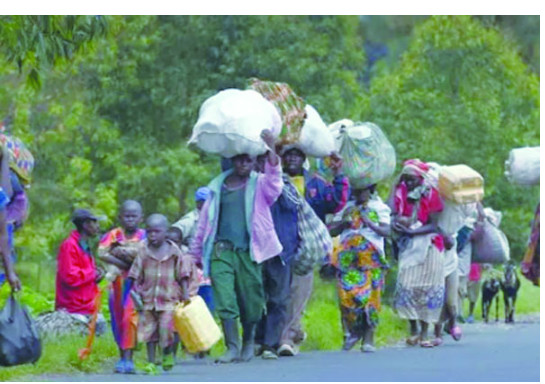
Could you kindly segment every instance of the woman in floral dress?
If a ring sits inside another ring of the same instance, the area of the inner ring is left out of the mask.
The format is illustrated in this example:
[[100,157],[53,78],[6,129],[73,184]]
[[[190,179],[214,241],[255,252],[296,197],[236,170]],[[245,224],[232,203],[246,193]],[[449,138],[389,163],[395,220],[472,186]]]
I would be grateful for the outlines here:
[[345,333],[343,350],[349,350],[362,338],[362,352],[375,352],[374,341],[374,332],[378,323],[381,297],[381,293],[384,283],[385,272],[389,267],[384,255],[384,237],[388,236],[390,228],[390,208],[384,204],[375,192],[376,185],[371,185],[364,188],[354,190],[353,195],[354,200],[348,202],[344,210],[337,214],[330,227],[331,236],[340,235],[340,244],[333,252],[331,263],[336,269],[337,284],[343,328]]

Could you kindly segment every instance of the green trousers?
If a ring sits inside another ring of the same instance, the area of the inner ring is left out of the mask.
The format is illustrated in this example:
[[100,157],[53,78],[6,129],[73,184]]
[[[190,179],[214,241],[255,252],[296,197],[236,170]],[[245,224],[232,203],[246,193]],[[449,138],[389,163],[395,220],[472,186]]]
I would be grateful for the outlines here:
[[235,319],[240,317],[241,322],[246,322],[250,323],[257,322],[261,319],[264,310],[265,300],[263,287],[261,266],[250,259],[249,251],[234,250],[230,247],[225,246],[223,242],[216,244],[211,262],[211,277],[217,314],[220,319]]

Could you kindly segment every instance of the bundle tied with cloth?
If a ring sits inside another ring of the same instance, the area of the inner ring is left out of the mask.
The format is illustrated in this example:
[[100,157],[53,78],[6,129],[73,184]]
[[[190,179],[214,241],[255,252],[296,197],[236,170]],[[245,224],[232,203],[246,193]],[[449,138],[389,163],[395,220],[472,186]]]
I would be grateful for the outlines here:
[[[258,92],[275,106],[282,119],[282,129],[277,141],[278,152],[282,155],[288,151],[294,149],[301,151],[306,157],[305,162],[308,166],[308,156],[320,158],[331,155],[335,151],[334,140],[322,118],[315,108],[308,104],[292,90],[290,86],[285,83],[268,81],[251,78],[248,87]],[[297,201],[297,229],[300,240],[292,270],[298,275],[307,275],[317,263],[321,262],[331,253],[333,248],[332,241],[326,226],[317,215],[304,196],[290,196],[293,201]]]
[[[379,126],[370,122],[354,122],[348,119],[344,119],[328,125],[329,130],[335,141],[335,151],[343,158],[343,173],[349,178],[350,184],[353,188],[365,188],[384,180],[392,176],[395,170],[396,164],[396,155],[394,147],[389,141]],[[329,157],[322,160],[318,160],[318,168],[323,174],[328,174]]]
[[31,176],[35,163],[34,157],[30,151],[20,139],[16,137],[0,131],[0,146],[7,149],[10,156],[9,159],[9,165],[11,170],[16,174],[23,185],[29,186],[31,182]]
[[248,88],[257,91],[275,107],[281,117],[282,123],[281,131],[277,142],[284,152],[294,148],[301,150],[305,155],[319,158],[329,156],[335,149],[334,140],[320,115],[313,106],[306,104],[304,100],[296,94],[288,84],[284,83],[261,80],[256,78],[250,79]]
[[99,250],[99,257],[105,264],[106,272],[105,279],[108,283],[112,283],[116,278],[122,274],[122,272],[116,265],[109,263],[103,259],[104,256],[110,254],[129,265],[131,265],[137,256],[141,246],[138,242],[125,242],[121,239],[119,239],[112,243],[107,249]]

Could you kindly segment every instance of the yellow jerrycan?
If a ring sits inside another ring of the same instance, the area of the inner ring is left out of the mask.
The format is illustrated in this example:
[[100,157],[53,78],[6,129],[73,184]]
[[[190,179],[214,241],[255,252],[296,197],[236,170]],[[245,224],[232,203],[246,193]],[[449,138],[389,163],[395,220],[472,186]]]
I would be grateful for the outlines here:
[[438,183],[439,191],[442,197],[456,204],[461,204],[477,202],[482,200],[484,196],[484,179],[479,173],[468,166],[463,164],[448,166],[441,167]]
[[212,315],[208,309],[205,302],[199,295],[191,297],[189,301],[180,303],[176,306],[174,314],[174,326],[179,335],[182,342],[187,351],[192,354],[207,351],[211,349],[213,345],[219,341],[221,337],[221,332]]

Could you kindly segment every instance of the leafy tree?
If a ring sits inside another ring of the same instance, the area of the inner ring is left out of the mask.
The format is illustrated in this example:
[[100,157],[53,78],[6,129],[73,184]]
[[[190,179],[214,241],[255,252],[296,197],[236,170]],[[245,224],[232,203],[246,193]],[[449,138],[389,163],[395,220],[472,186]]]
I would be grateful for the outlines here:
[[511,148],[529,145],[539,145],[539,80],[528,68],[518,55],[516,50],[496,29],[484,27],[473,18],[464,16],[433,16],[416,28],[408,50],[392,72],[375,79],[371,87],[369,119],[381,125],[395,146],[400,160],[415,157],[444,164],[467,164],[484,175],[486,186],[485,204],[504,212],[502,225],[512,245],[513,257],[520,258],[525,244],[533,211],[538,200],[537,189],[523,189],[509,184],[503,175],[505,161]]
[[[189,136],[201,103],[219,90],[231,87],[244,88],[249,77],[256,76],[271,80],[287,82],[321,112],[326,120],[339,118],[359,104],[361,92],[358,76],[364,64],[364,57],[360,49],[361,43],[357,33],[358,17],[256,16],[162,16],[164,17],[125,18],[120,22],[124,25],[114,42],[108,42],[107,50],[93,61],[88,61],[85,70],[88,83],[94,91],[93,104],[99,105],[102,116],[117,122],[123,134],[152,136],[161,143],[170,143],[184,140]],[[122,65],[104,64],[103,57],[112,54],[109,59]]]
[[107,29],[106,17],[97,16],[64,16],[37,15],[33,16],[0,16],[0,48],[8,61],[16,64],[21,74],[25,66],[29,67],[27,73],[29,83],[37,89],[40,85],[40,71],[44,66],[48,67],[54,65],[60,61],[72,59],[75,53],[96,37],[104,35]]

